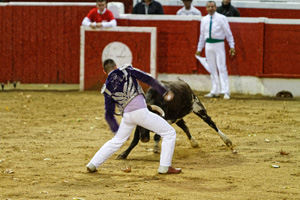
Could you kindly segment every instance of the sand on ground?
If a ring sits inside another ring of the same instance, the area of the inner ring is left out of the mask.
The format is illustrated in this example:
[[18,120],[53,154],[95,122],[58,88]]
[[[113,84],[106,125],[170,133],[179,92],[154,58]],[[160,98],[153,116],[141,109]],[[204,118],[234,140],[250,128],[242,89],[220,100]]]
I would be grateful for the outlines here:
[[[300,99],[284,99],[242,95],[232,95],[232,100],[214,99],[202,99],[202,93],[197,93],[210,115],[217,125],[233,142],[233,148],[236,152],[226,146],[215,131],[194,114],[189,114],[184,118],[190,130],[200,147],[192,148],[184,132],[174,124],[177,134],[177,138],[173,161],[173,166],[182,168],[183,173],[176,175],[161,175],[156,172],[159,165],[159,155],[152,152],[154,144],[153,139],[147,143],[139,143],[126,160],[116,160],[115,158],[128,147],[133,136],[110,158],[100,167],[97,173],[87,173],[85,166],[101,146],[113,136],[104,118],[104,100],[100,92],[10,91],[0,91],[0,199],[83,199],[87,200],[110,199],[149,199],[170,200],[177,199],[202,200],[228,199],[232,200],[263,199],[277,200],[300,199]],[[130,174],[121,170],[128,166],[132,167]]]

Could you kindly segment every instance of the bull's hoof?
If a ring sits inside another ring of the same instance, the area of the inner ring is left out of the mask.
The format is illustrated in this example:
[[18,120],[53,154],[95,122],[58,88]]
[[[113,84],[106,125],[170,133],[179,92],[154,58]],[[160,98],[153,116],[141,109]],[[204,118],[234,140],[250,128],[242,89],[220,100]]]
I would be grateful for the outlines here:
[[116,159],[119,160],[123,160],[127,158],[127,155],[122,153],[119,155],[118,155]]
[[159,147],[157,146],[155,146],[153,150],[154,153],[161,153],[159,151]]
[[199,146],[197,142],[196,142],[194,137],[191,137],[190,142],[192,147],[194,148],[198,148]]
[[140,142],[146,143],[150,141],[150,138],[148,137],[143,138],[139,139],[142,141]]
[[225,143],[227,147],[231,147],[233,145],[231,141],[231,140],[228,139],[223,142]]
[[226,145],[226,146],[231,147],[232,145],[232,143],[230,139],[223,133],[219,130],[218,131],[218,132],[221,138]]

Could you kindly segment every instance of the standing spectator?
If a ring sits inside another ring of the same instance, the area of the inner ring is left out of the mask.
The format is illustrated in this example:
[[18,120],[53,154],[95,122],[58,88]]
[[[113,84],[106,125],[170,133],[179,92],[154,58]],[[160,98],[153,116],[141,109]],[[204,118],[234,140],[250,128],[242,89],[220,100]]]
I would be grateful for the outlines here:
[[164,14],[164,11],[162,5],[158,2],[154,0],[142,0],[141,2],[137,3],[134,7],[132,11],[132,14]]
[[[179,168],[173,168],[171,165],[176,139],[176,134],[175,130],[168,122],[158,115],[148,111],[143,91],[138,81],[138,80],[150,85],[157,90],[158,93],[163,96],[166,101],[171,101],[174,95],[173,92],[164,87],[155,79],[148,74],[132,67],[131,65],[125,65],[119,68],[118,69],[113,59],[106,59],[103,64],[103,70],[107,77],[106,81],[101,91],[104,95],[105,101],[105,118],[110,127],[112,132],[115,133],[114,137],[103,145],[94,156],[87,166],[87,170],[90,172],[95,172],[100,165],[117,151],[129,137],[133,129],[138,125],[150,130],[162,136],[163,140],[159,167],[157,172],[164,174],[179,174],[182,170]],[[123,117],[119,126],[114,116],[116,106],[118,107],[123,116]]]
[[182,0],[182,1],[184,5],[184,7],[183,7],[177,11],[176,15],[198,15],[202,16],[200,11],[197,9],[192,5],[190,4],[192,4],[192,0]]
[[117,24],[112,12],[106,8],[106,0],[97,0],[96,7],[91,10],[90,11],[87,16],[83,19],[82,24],[84,26],[88,26],[93,28],[110,27],[115,27]]
[[217,8],[217,12],[228,17],[240,17],[240,13],[239,13],[238,9],[231,5],[231,0],[223,0],[222,2],[222,6],[220,6]]
[[[235,56],[234,40],[227,18],[223,15],[216,12],[216,3],[213,1],[208,1],[206,4],[206,9],[209,14],[202,18],[200,30],[200,36],[198,45],[196,55],[200,56],[202,50],[205,45],[205,52],[207,59],[208,66],[212,85],[210,93],[206,94],[204,97],[212,98],[213,97],[217,97],[221,94],[224,94],[224,99],[230,99],[230,94],[228,76],[226,62],[225,45],[224,41],[225,37],[230,47],[230,51],[229,52],[231,56]],[[219,89],[221,84],[221,90]]]

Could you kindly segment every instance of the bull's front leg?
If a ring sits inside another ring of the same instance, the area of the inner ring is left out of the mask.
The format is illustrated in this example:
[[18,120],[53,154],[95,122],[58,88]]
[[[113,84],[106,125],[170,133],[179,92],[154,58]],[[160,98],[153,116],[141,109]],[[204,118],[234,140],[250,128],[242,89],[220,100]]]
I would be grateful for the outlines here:
[[199,146],[194,137],[191,135],[189,130],[185,123],[186,122],[183,119],[179,120],[177,123],[176,121],[176,125],[178,125],[186,134],[190,142],[192,147],[194,148],[198,148]]
[[140,137],[140,133],[137,127],[135,130],[134,137],[130,145],[125,151],[118,155],[116,159],[126,159],[129,154],[134,147],[138,144]]
[[216,125],[212,120],[210,116],[208,115],[206,110],[203,105],[202,105],[198,99],[197,100],[199,101],[194,102],[193,107],[193,112],[197,115],[203,120],[218,133],[221,138],[226,145],[227,146],[229,147],[232,146],[232,143],[230,139],[222,132],[218,129]]
[[218,129],[218,131],[219,135],[225,144],[229,147],[233,146],[232,145],[232,143],[230,139],[222,132],[220,132],[222,131]]
[[157,134],[155,134],[154,137],[154,141],[155,143],[153,151],[155,153],[159,153],[159,142],[161,138],[161,136]]

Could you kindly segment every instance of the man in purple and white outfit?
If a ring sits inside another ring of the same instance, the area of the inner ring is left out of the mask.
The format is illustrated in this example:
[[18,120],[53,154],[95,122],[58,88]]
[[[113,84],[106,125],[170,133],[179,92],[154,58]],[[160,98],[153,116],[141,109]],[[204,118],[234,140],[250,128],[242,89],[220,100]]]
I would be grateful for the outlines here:
[[[133,129],[138,125],[150,130],[162,136],[162,147],[158,172],[164,174],[179,174],[182,170],[179,168],[173,168],[171,164],[175,145],[176,133],[173,127],[168,122],[158,115],[153,113],[148,110],[144,96],[144,93],[138,81],[139,80],[149,85],[158,91],[162,95],[166,101],[171,101],[174,95],[173,92],[168,90],[148,74],[144,72],[134,68],[130,65],[125,65],[117,69],[115,62],[111,59],[108,59],[103,62],[104,73],[109,75],[101,91],[104,95],[105,99],[105,118],[115,136],[103,145],[94,156],[87,166],[87,170],[90,172],[95,172],[99,166],[119,149],[129,137]],[[114,115],[116,105],[123,116],[119,127]]]

